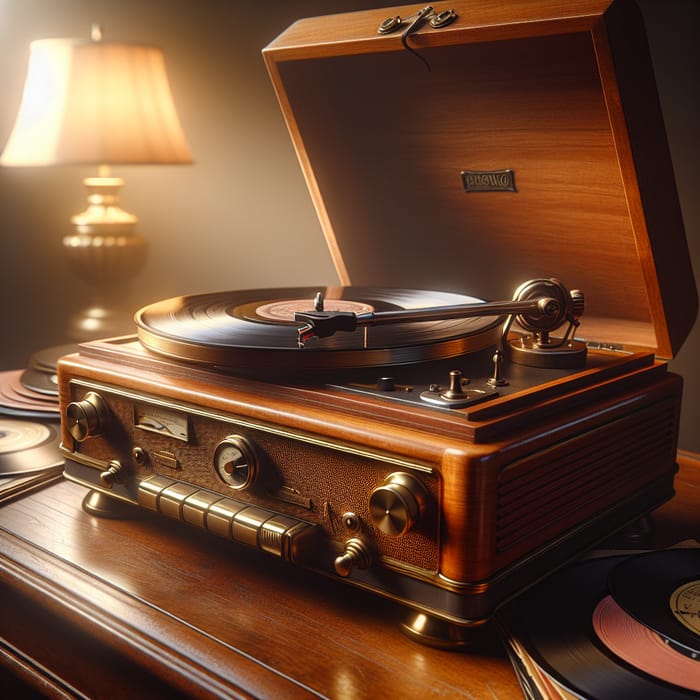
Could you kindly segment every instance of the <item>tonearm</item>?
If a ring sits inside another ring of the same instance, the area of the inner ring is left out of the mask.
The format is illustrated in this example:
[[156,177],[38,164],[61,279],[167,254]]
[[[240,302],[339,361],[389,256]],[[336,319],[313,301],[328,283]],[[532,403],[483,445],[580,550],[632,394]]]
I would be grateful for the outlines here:
[[[410,322],[431,321],[482,316],[505,316],[502,336],[504,347],[514,321],[528,333],[509,342],[512,359],[523,364],[552,367],[552,353],[559,358],[553,365],[560,367],[577,366],[585,360],[585,345],[572,339],[572,335],[584,310],[584,294],[579,290],[568,290],[557,278],[531,280],[519,286],[511,300],[408,309],[357,313],[345,311],[324,310],[321,293],[316,295],[313,311],[295,312],[295,321],[304,323],[298,329],[298,344],[302,349],[310,339],[328,337],[339,331],[351,332],[361,327]],[[551,334],[565,323],[569,324],[562,338],[553,338]]]

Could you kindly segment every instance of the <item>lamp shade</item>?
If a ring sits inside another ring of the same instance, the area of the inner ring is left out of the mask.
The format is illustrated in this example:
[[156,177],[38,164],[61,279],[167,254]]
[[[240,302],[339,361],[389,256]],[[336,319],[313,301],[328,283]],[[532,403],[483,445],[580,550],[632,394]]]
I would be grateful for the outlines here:
[[31,43],[28,73],[19,113],[0,162],[3,166],[38,166],[60,164],[163,164],[189,163],[192,159],[173,103],[162,52],[155,47],[60,38],[38,40]]

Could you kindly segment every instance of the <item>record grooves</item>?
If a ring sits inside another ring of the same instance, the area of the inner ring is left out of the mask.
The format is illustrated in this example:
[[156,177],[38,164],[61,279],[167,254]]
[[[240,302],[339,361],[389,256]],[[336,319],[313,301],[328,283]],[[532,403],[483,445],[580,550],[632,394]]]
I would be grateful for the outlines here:
[[24,475],[60,466],[63,462],[59,450],[60,437],[57,429],[54,425],[25,420],[0,418],[0,477]]
[[20,418],[57,420],[59,416],[58,391],[56,386],[54,395],[36,390],[25,383],[26,370],[8,370],[0,372],[0,415],[12,416]]

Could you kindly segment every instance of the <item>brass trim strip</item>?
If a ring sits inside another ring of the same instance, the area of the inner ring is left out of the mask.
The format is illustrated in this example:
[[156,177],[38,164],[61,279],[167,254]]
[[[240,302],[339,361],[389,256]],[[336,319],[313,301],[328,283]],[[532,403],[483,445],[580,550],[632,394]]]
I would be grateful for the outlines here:
[[100,382],[87,381],[79,378],[71,378],[68,384],[90,389],[101,390],[129,400],[142,402],[149,401],[156,406],[178,410],[199,416],[253,429],[310,444],[371,459],[375,459],[426,474],[434,475],[436,471],[433,467],[415,462],[410,462],[392,455],[358,448],[351,444],[345,443],[336,443],[304,433],[291,431],[239,417],[234,417],[226,413],[202,408],[187,402],[173,402],[158,398],[146,392],[142,393],[133,392]]

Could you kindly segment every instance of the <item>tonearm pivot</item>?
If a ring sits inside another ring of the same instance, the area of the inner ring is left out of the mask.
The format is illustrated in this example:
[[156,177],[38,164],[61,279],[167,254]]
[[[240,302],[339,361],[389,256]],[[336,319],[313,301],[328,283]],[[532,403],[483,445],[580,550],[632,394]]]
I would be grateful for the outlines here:
[[[511,361],[525,365],[552,368],[573,368],[581,366],[585,363],[586,353],[586,344],[574,339],[573,334],[579,323],[584,310],[585,303],[583,291],[575,289],[568,291],[558,279],[539,279],[523,283],[515,292],[514,301],[538,300],[544,293],[559,299],[560,313],[558,319],[530,314],[516,314],[509,316],[503,327],[503,344],[508,344]],[[529,333],[507,340],[514,321]],[[558,339],[550,334],[565,323],[569,324],[563,336]]]

